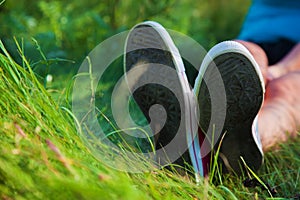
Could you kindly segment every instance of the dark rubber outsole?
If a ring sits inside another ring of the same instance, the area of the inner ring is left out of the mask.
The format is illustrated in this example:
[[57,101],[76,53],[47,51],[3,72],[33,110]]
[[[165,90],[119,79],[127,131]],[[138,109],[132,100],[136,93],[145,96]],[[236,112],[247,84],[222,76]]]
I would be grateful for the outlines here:
[[[167,83],[174,85],[175,88],[182,88],[178,75],[174,76],[167,76],[167,72],[161,71],[158,73],[157,68],[155,69],[150,65],[154,64],[158,64],[169,67],[175,71],[176,69],[173,59],[172,54],[164,49],[167,49],[164,42],[157,33],[153,29],[153,33],[143,33],[145,27],[151,30],[151,26],[141,25],[134,28],[128,36],[128,45],[135,45],[134,50],[127,46],[126,47],[126,53],[124,61],[125,67],[125,74],[137,67],[144,65],[148,65],[150,66],[148,70],[144,72],[140,79],[152,79],[154,76],[156,80],[162,80]],[[156,150],[163,148],[173,140],[180,128],[181,121],[185,114],[184,110],[180,106],[180,104],[183,100],[183,92],[179,91],[179,96],[174,94],[171,90],[163,85],[154,83],[149,83],[141,86],[134,91],[132,91],[133,98],[150,124],[152,119],[149,113],[151,107],[155,105],[163,106],[166,114],[166,120],[163,127],[158,127],[152,126],[151,129],[155,134],[157,129],[161,130],[155,136],[155,144]],[[183,152],[171,152],[165,151],[166,156],[157,157],[159,163],[163,165],[168,163],[167,156],[171,157],[177,153],[181,155],[174,163],[182,166],[186,163],[190,163],[190,159],[187,151]],[[176,145],[185,145],[187,144],[185,135],[181,135],[180,142]],[[139,46],[143,47],[145,42],[154,43],[149,45],[154,47],[157,45],[158,48],[138,48]],[[138,78],[135,84],[140,85],[140,81]]]
[[[231,167],[236,173],[241,174],[243,166],[240,157],[242,157],[250,168],[257,170],[262,164],[263,157],[257,145],[254,140],[252,133],[252,124],[260,108],[263,101],[263,91],[259,77],[250,60],[242,54],[234,52],[227,52],[229,53],[224,53],[214,58],[210,65],[215,65],[218,69],[222,78],[225,87],[226,97],[226,116],[222,132],[225,136],[222,142],[220,150],[221,157],[225,163]],[[206,83],[202,81],[199,91],[198,99],[200,115],[200,125],[203,131],[207,132],[211,117],[211,99],[207,85],[212,83]],[[203,77],[210,76],[210,67],[209,65]],[[213,77],[206,77],[206,80],[213,81]],[[217,149],[218,145],[215,146]],[[220,137],[218,142],[220,142]]]

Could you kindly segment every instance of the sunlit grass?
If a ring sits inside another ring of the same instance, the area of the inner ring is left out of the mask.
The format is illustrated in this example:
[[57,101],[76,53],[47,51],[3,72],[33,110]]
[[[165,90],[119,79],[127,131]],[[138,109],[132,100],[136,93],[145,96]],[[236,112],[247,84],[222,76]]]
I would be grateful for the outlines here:
[[[263,199],[271,197],[268,191],[264,190],[260,187],[246,188],[242,183],[248,176],[240,177],[229,174],[223,174],[217,170],[216,164],[214,174],[217,180],[215,184],[213,179],[201,179],[199,184],[195,183],[193,177],[187,176],[182,176],[164,169],[160,170],[156,169],[143,173],[132,173],[120,171],[112,168],[103,163],[85,143],[79,135],[67,96],[70,89],[57,87],[57,94],[54,101],[52,95],[36,77],[27,61],[23,58],[24,67],[16,64],[6,51],[4,46],[0,44],[4,55],[0,53],[0,138],[1,142],[0,151],[0,199],[7,199]],[[300,188],[299,184],[300,174],[300,148],[296,140],[283,145],[281,149],[266,155],[265,163],[261,170],[254,175],[278,191],[274,197],[296,197]],[[104,144],[97,154],[98,156],[110,154]],[[106,115],[109,111],[105,109],[101,111]],[[148,161],[144,160],[146,167]],[[105,123],[104,119],[101,123]]]

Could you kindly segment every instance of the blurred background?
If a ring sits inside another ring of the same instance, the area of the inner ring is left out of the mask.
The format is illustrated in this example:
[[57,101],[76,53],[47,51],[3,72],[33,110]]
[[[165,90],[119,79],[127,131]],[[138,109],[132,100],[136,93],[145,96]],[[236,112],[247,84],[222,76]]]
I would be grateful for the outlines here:
[[[125,1],[117,0],[91,0],[87,1],[75,0],[6,0],[0,7],[0,14],[1,26],[0,37],[16,60],[20,61],[16,48],[14,38],[21,44],[24,52],[36,72],[42,76],[48,73],[59,75],[67,73],[75,73],[85,56],[98,44],[107,38],[119,32],[129,29],[137,23],[146,20],[154,20],[159,22],[166,28],[181,32],[191,37],[201,44],[207,50],[216,43],[223,40],[235,38],[238,34],[248,8],[250,0],[162,0],[144,0],[140,1],[130,0]],[[46,58],[49,62],[44,62]]]

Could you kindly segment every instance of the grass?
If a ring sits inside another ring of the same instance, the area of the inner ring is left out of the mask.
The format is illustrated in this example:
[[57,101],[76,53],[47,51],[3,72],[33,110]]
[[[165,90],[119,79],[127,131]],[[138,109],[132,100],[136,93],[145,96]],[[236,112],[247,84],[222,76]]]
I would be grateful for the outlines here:
[[[24,66],[17,65],[7,52],[1,42],[0,67],[0,138],[1,142],[0,151],[0,198],[4,200],[17,199],[268,199],[299,198],[300,185],[300,151],[299,140],[286,143],[281,145],[281,149],[267,154],[264,165],[257,174],[250,174],[251,177],[263,182],[265,186],[269,185],[271,189],[276,189],[277,193],[272,197],[269,191],[261,187],[245,187],[243,181],[249,176],[238,177],[231,174],[223,174],[216,171],[214,175],[215,179],[202,179],[197,185],[192,178],[187,176],[182,176],[167,170],[155,170],[143,173],[131,173],[119,171],[108,166],[93,155],[79,135],[72,114],[70,105],[61,100],[66,97],[53,99],[49,92],[37,78],[26,59],[22,57]],[[103,145],[97,154],[105,156],[110,154]],[[68,92],[62,92],[65,97]],[[21,48],[19,48],[20,54],[22,56]]]

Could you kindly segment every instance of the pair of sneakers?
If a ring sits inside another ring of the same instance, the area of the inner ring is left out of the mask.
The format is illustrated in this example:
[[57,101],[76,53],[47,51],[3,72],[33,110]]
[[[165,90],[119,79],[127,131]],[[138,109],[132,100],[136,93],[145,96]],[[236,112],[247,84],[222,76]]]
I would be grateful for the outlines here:
[[257,115],[262,105],[264,94],[264,82],[259,67],[250,53],[243,45],[234,41],[226,41],[218,44],[209,51],[203,60],[193,89],[189,85],[182,59],[179,52],[167,31],[158,23],[151,21],[146,21],[133,27],[128,34],[125,46],[124,67],[126,78],[129,83],[132,96],[150,124],[156,148],[156,161],[162,166],[172,162],[183,166],[187,164],[192,167],[196,177],[205,176],[209,173],[210,153],[218,150],[220,157],[227,169],[241,173],[243,168],[242,158],[249,167],[256,170],[260,167],[263,161],[263,154],[257,124]]

